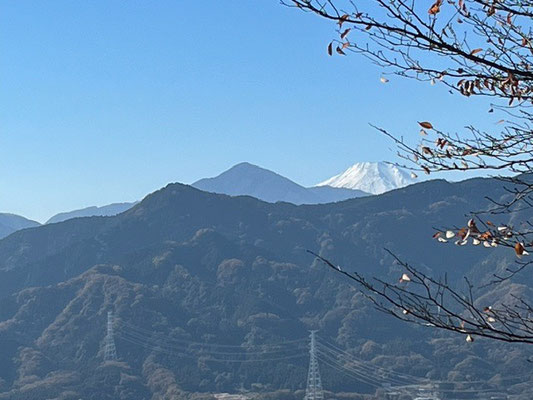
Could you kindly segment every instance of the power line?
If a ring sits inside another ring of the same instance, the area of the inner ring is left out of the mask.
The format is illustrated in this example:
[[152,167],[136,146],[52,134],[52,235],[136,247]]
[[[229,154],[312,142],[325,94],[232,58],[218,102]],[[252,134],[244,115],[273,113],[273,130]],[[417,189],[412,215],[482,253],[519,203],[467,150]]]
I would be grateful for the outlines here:
[[[200,342],[166,336],[162,333],[136,326],[120,320],[119,325],[125,328],[129,331],[134,331],[147,336],[158,336],[162,338],[166,341],[198,346],[223,348],[232,349],[242,349],[242,345],[237,345],[221,344]],[[250,344],[250,346],[261,347],[269,346],[274,347],[293,346],[297,344],[308,343],[308,338],[299,338],[301,339],[285,340],[278,342],[259,344]]]
[[[350,362],[354,366],[358,366],[370,373],[376,373],[380,375],[386,373],[391,379],[402,380],[409,380],[421,383],[422,384],[436,383],[447,384],[487,384],[486,380],[470,381],[433,380],[428,378],[416,376],[405,373],[400,373],[388,368],[377,366],[357,358],[350,353],[319,337],[318,338],[317,342],[321,350],[325,349],[338,357]],[[525,378],[529,379],[531,375],[529,374],[522,374],[524,375],[499,378],[499,380],[506,380],[504,381],[515,380]]]
[[375,387],[383,387],[385,383],[397,386],[403,386],[395,383],[388,382],[381,377],[377,377],[371,374],[366,371],[360,369],[352,368],[348,367],[337,360],[334,357],[330,356],[319,350],[318,353],[321,356],[319,361],[327,363],[330,367],[332,363],[338,368],[350,373],[360,381],[361,381]]
[[393,370],[374,365],[359,359],[353,356],[353,355],[329,342],[328,342],[323,339],[319,338],[319,343],[321,347],[336,353],[340,356],[353,363],[359,365],[363,368],[372,372],[377,371],[380,373],[385,373],[391,376],[391,377],[396,376],[396,379],[404,381],[415,381],[426,382],[429,380],[426,378],[420,377],[404,373],[400,373]]
[[298,354],[280,357],[260,358],[252,359],[246,358],[242,359],[224,358],[210,357],[210,353],[193,354],[184,352],[185,351],[163,345],[152,344],[135,337],[133,337],[126,333],[122,332],[117,335],[120,339],[135,345],[140,346],[151,351],[181,358],[186,358],[196,360],[200,358],[204,361],[209,361],[223,363],[256,363],[280,361],[305,357],[305,353]]
[[[205,361],[224,363],[256,363],[281,361],[300,358],[305,355],[301,352],[303,348],[299,346],[305,339],[299,339],[274,343],[256,344],[247,344],[247,349],[240,345],[234,345],[199,342],[167,336],[160,332],[155,332],[120,320],[121,329],[117,335],[121,340],[140,346],[149,350],[183,358],[196,359],[200,358]],[[471,386],[477,384],[487,385],[487,381],[456,381],[434,380],[399,372],[371,364],[361,360],[330,342],[317,336],[315,331],[311,331],[311,337],[308,382],[309,399],[323,399],[322,384],[318,367],[319,361],[333,369],[362,382],[377,388],[391,389],[403,391],[410,391],[418,388],[422,385],[437,385],[448,384],[457,385],[462,384]],[[441,388],[439,392],[454,393],[476,393],[491,392],[498,389],[494,388],[466,389],[447,389]],[[518,379],[519,377],[502,378],[508,380]],[[112,329],[109,337],[113,337]]]
[[382,388],[388,390],[392,389],[407,392],[418,389],[423,385],[427,385],[431,386],[436,390],[442,393],[458,394],[487,393],[501,390],[497,388],[461,389],[447,389],[440,386],[437,390],[436,385],[449,384],[471,384],[481,383],[486,385],[487,381],[467,381],[463,382],[445,381],[432,381],[428,379],[423,383],[408,384],[396,382],[386,377],[370,372],[359,366],[350,367],[338,361],[332,353],[327,353],[318,348],[318,354],[323,356],[319,358],[320,362],[325,364],[334,369],[362,382],[377,388]]
[[201,347],[202,343],[194,342],[188,345],[172,342],[169,338],[162,335],[148,335],[144,333],[140,333],[133,330],[121,330],[120,335],[146,343],[155,345],[157,347],[163,347],[176,350],[178,352],[186,352],[207,353],[212,355],[229,356],[249,356],[258,355],[262,356],[269,355],[283,355],[295,352],[301,353],[306,348],[302,346],[295,347],[295,346],[285,349],[277,347],[279,346],[273,347],[263,346],[263,350],[259,352],[258,347],[255,347],[255,351],[247,351],[246,348],[241,347],[237,347],[232,351],[219,351],[216,349]]

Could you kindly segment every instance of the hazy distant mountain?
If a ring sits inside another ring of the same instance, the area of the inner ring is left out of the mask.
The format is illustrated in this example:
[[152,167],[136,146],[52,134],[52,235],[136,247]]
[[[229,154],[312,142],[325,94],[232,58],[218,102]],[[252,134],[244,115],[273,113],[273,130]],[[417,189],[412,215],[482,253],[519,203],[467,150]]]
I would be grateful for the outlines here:
[[342,173],[337,175],[318,184],[317,187],[328,186],[339,188],[344,188],[361,190],[368,193],[379,194],[395,189],[407,186],[417,182],[411,177],[409,173],[393,165],[382,162],[364,162],[355,164]]
[[[320,370],[325,389],[342,394],[325,397],[349,400],[384,399],[371,394],[390,383],[415,385],[408,375],[436,381],[446,392],[442,399],[473,399],[473,394],[508,390],[516,400],[530,400],[533,389],[533,371],[527,367],[530,353],[526,348],[482,339],[471,344],[456,334],[405,324],[376,311],[373,305],[347,280],[315,261],[305,250],[309,248],[350,270],[378,279],[397,280],[400,269],[385,247],[434,277],[445,276],[455,288],[467,277],[490,304],[515,292],[532,301],[533,276],[524,272],[519,282],[496,287],[483,286],[508,267],[516,257],[510,249],[443,245],[431,239],[432,227],[464,222],[466,212],[490,205],[486,195],[500,201],[507,193],[498,180],[477,179],[456,183],[434,180],[387,193],[331,204],[299,206],[287,203],[272,204],[245,196],[233,197],[205,192],[175,183],[147,196],[140,204],[117,216],[81,218],[19,231],[0,241],[0,400],[56,399],[79,400],[214,399],[208,393],[247,390],[265,393],[284,388],[289,392],[262,397],[271,400],[299,400],[304,395],[292,393],[305,388],[309,358],[307,338],[309,329],[317,329],[321,345]],[[115,311],[114,337],[119,360],[104,362],[107,311]],[[336,358],[337,348],[349,355],[349,359]],[[357,375],[343,376],[344,366]],[[204,397],[184,393],[202,392]],[[465,392],[455,396],[454,389]]]
[[0,239],[5,237],[12,233],[21,229],[35,227],[41,225],[38,222],[24,218],[24,217],[12,214],[4,213],[0,213]]
[[69,219],[81,217],[102,216],[113,216],[121,213],[129,209],[139,202],[125,202],[123,203],[115,203],[108,205],[99,207],[93,206],[77,210],[57,214],[50,218],[45,224],[61,222]]
[[289,202],[295,204],[316,204],[334,202],[369,195],[362,191],[343,188],[321,187],[306,188],[272,171],[245,162],[236,165],[216,177],[203,179],[192,184],[192,186],[205,191],[230,195],[248,195],[272,203],[280,201]]

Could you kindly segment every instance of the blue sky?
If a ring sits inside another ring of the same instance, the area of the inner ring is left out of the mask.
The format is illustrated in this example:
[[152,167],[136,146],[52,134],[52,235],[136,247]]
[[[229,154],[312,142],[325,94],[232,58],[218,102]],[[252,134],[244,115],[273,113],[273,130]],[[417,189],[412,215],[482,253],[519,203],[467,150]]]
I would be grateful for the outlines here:
[[304,185],[311,185],[338,173],[357,161],[395,160],[393,144],[368,126],[373,123],[418,140],[417,121],[424,120],[455,130],[482,117],[485,124],[501,117],[487,113],[487,102],[447,94],[446,88],[392,77],[387,85],[379,81],[383,71],[360,56],[328,57],[325,47],[335,35],[335,26],[313,16],[280,5],[277,0],[171,1],[34,1],[4,0],[0,5],[0,211],[17,213],[43,222],[54,213],[88,206],[136,200],[170,182],[191,183],[203,177],[214,176],[238,162],[247,161],[273,170]]

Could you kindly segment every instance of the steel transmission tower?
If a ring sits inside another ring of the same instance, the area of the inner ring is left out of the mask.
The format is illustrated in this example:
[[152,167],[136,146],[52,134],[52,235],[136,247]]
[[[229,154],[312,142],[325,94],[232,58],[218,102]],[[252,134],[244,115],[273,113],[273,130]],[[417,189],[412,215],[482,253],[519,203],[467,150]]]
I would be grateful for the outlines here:
[[316,339],[315,337],[316,331],[311,331],[310,338],[311,339],[310,346],[310,358],[308,375],[306,393],[304,400],[323,400],[324,396],[322,386],[317,357],[316,354]]
[[117,358],[116,348],[114,340],[113,327],[113,323],[114,319],[112,311],[108,311],[107,318],[107,332],[105,340],[105,347],[104,360],[107,361],[112,360],[116,360]]

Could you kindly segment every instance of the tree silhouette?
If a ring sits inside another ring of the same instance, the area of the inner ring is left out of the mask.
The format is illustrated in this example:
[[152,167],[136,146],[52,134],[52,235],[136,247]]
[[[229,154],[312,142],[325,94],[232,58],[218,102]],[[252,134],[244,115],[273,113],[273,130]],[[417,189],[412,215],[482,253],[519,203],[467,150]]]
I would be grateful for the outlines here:
[[[530,174],[533,163],[533,115],[530,109],[533,104],[533,71],[531,63],[533,56],[533,2],[528,0],[437,0],[433,3],[399,0],[371,0],[364,2],[324,0],[282,0],[283,4],[314,14],[337,25],[337,37],[327,45],[329,56],[346,56],[353,53],[367,57],[385,72],[381,82],[388,83],[387,73],[424,82],[444,84],[452,91],[467,97],[482,96],[490,97],[494,103],[489,112],[497,108],[507,116],[498,123],[499,133],[490,133],[471,125],[461,134],[451,134],[427,121],[418,121],[421,137],[418,143],[412,144],[384,129],[375,127],[396,142],[402,166],[410,169],[414,178],[420,173],[456,171],[494,171],[508,174],[500,177],[508,193],[507,201],[493,200],[490,209],[475,213],[457,226],[436,231],[433,239],[443,243],[452,242],[459,246],[508,247],[517,257],[516,267],[507,269],[505,274],[495,275],[490,285],[502,284],[527,268],[532,263],[526,259],[533,247],[533,224],[527,213],[533,209],[533,181]],[[524,296],[512,295],[510,300],[496,304],[479,305],[475,297],[476,286],[465,278],[468,290],[461,292],[452,287],[445,277],[431,277],[391,254],[404,271],[398,281],[390,283],[376,278],[368,279],[357,273],[349,273],[318,254],[312,253],[331,268],[355,282],[379,309],[400,319],[464,334],[469,342],[478,336],[510,342],[533,343],[533,308]],[[517,226],[490,223],[488,215],[498,215],[500,219],[519,215],[524,218]]]

